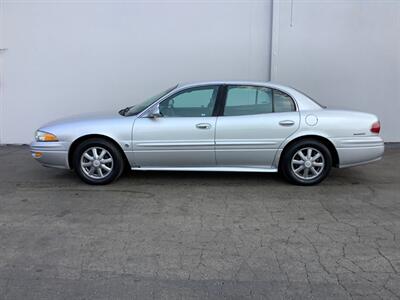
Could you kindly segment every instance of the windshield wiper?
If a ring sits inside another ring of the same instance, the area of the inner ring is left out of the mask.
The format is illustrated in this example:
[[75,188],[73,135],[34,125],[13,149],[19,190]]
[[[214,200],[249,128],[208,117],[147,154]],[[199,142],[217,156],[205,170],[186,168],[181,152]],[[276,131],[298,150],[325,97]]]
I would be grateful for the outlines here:
[[125,108],[120,110],[119,113],[120,115],[125,116],[126,114],[133,106],[129,106]]

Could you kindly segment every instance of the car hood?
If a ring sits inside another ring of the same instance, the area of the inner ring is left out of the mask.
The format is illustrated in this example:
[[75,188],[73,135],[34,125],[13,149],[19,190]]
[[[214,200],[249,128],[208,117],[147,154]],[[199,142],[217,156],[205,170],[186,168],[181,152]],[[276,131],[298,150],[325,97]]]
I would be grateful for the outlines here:
[[47,127],[51,127],[60,125],[64,125],[74,123],[84,123],[92,121],[118,120],[126,117],[122,116],[117,112],[113,113],[109,112],[102,112],[100,113],[91,113],[75,115],[51,121],[43,125],[41,128]]

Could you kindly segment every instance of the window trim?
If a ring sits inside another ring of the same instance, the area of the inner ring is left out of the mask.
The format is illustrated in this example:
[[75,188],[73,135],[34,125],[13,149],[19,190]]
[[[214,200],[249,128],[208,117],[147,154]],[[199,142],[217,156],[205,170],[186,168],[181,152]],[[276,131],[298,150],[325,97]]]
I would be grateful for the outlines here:
[[[224,84],[220,87],[225,90],[224,91],[223,95],[223,99],[221,99],[221,104],[222,108],[218,111],[218,116],[221,117],[241,117],[239,116],[225,116],[224,113],[227,96],[228,87],[253,87],[258,89],[259,88],[267,88],[271,89],[272,93],[272,112],[268,113],[263,113],[265,114],[278,113],[285,113],[283,112],[275,112],[274,91],[275,90],[276,90],[288,96],[292,101],[294,105],[294,110],[289,112],[297,112],[299,111],[297,103],[294,99],[294,97],[285,91],[281,89],[265,85],[245,84]],[[241,115],[244,116],[253,116],[257,114],[250,114],[248,115]],[[218,101],[219,100],[217,96],[217,103]],[[256,115],[260,115],[262,114],[258,114]]]
[[[216,83],[214,84],[200,84],[196,85],[196,87],[210,86],[214,86],[218,87],[219,91],[216,102],[214,111],[212,115],[214,117],[219,117],[223,116],[226,98],[226,86],[241,86],[260,87],[264,87],[279,91],[286,94],[291,98],[295,105],[295,112],[300,112],[299,106],[295,97],[291,93],[284,90],[280,88],[274,86],[270,86],[267,84],[249,84],[245,83],[241,84],[229,83]],[[186,87],[181,87],[180,88],[178,84],[175,89],[171,90],[167,95],[165,95],[147,108],[137,115],[134,115],[138,118],[146,118],[160,102],[181,91],[194,87],[195,86]]]

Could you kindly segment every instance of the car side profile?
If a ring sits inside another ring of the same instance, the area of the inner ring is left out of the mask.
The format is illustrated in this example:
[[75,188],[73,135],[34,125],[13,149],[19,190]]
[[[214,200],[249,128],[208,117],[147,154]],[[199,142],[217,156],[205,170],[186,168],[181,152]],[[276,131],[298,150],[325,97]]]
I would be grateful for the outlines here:
[[296,89],[269,82],[214,81],[179,85],[175,86],[137,105],[125,108],[113,114],[82,116],[52,122],[37,130],[35,140],[31,145],[32,156],[44,166],[73,169],[84,182],[91,184],[107,184],[117,179],[126,167],[133,170],[206,171],[279,172],[291,183],[302,185],[317,184],[327,177],[332,167],[344,168],[380,160],[384,151],[384,143],[379,134],[381,124],[375,115],[367,113],[327,109]]

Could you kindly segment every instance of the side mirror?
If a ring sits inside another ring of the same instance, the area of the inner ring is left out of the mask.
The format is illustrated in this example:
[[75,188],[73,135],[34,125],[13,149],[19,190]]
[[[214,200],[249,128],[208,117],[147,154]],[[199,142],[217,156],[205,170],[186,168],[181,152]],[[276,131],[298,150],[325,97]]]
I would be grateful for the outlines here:
[[158,106],[147,116],[150,118],[156,119],[157,118],[163,117],[162,113],[160,111]]

